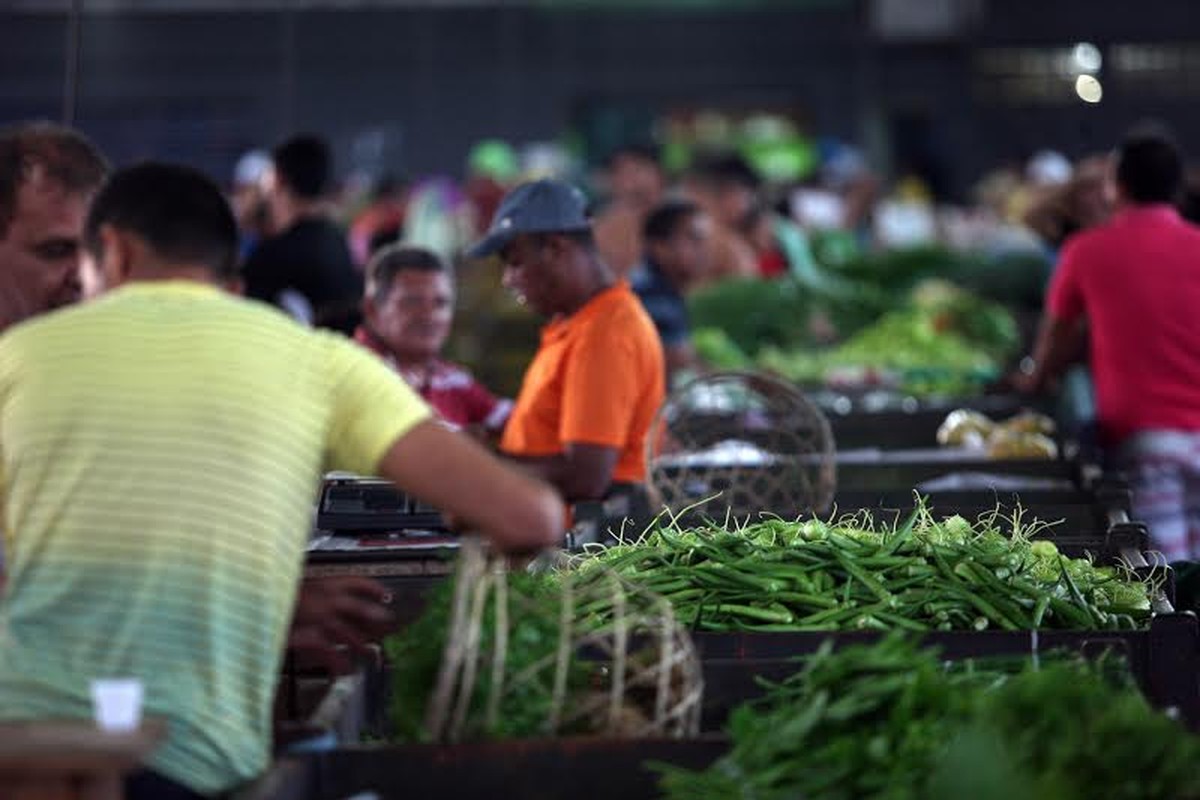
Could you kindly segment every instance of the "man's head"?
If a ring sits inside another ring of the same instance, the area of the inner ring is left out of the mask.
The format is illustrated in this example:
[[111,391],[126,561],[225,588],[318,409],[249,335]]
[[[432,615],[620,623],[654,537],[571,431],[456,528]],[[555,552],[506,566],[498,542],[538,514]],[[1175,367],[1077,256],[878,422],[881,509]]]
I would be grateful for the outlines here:
[[1183,157],[1174,140],[1166,130],[1157,126],[1142,126],[1128,134],[1118,149],[1116,163],[1116,183],[1122,200],[1129,203],[1140,204],[1173,203],[1177,201],[1182,190],[1184,177]]
[[609,191],[614,199],[644,209],[650,209],[660,202],[664,191],[665,179],[656,149],[650,146],[627,145],[612,151],[606,163],[607,179]]
[[486,236],[469,252],[472,257],[500,256],[505,266],[504,283],[524,303],[543,316],[574,313],[598,290],[612,282],[612,274],[596,252],[585,196],[576,188],[557,180],[542,180],[520,185],[507,194],[499,206]]
[[671,201],[657,207],[646,220],[643,231],[647,253],[651,260],[661,268],[676,287],[685,289],[704,274],[707,268],[711,230],[711,220],[696,204],[683,201]]
[[157,163],[147,163],[117,171],[97,193],[87,217],[84,232],[86,274],[95,276],[101,291],[135,280],[189,277],[229,286],[236,284],[238,231],[232,211],[218,187],[200,172],[187,167]]
[[746,223],[757,203],[762,184],[762,180],[746,160],[736,155],[724,155],[705,159],[699,162],[690,174],[686,183],[691,196],[721,224],[730,228],[740,228]]
[[77,132],[47,123],[35,123],[0,129],[0,330],[23,319],[76,301],[80,295],[79,257],[84,218],[90,198],[107,173],[107,164],[95,147]]
[[331,190],[333,178],[333,161],[331,149],[327,141],[320,137],[306,134],[292,137],[276,147],[271,154],[272,167],[266,182],[267,198],[276,229],[286,229],[307,207],[320,203]]
[[366,322],[370,330],[400,362],[422,362],[438,357],[449,335],[454,309],[454,284],[447,266],[437,255],[426,249],[402,245],[390,245],[376,253],[367,267],[367,283],[363,309]]

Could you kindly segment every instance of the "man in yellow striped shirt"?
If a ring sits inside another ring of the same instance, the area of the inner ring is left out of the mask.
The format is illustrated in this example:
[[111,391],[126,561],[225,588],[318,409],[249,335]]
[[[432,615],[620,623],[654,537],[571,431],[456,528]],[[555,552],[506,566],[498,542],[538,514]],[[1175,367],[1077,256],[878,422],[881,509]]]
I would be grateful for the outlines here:
[[9,587],[0,605],[0,718],[88,717],[90,678],[135,676],[144,682],[146,713],[167,718],[170,733],[129,796],[207,796],[227,790],[261,772],[268,758],[272,696],[301,568],[315,489],[325,469],[385,475],[406,490],[476,526],[502,548],[524,550],[553,544],[560,532],[564,507],[551,489],[504,466],[478,446],[433,421],[426,406],[383,364],[340,336],[307,330],[271,308],[221,291],[235,281],[236,225],[218,189],[200,174],[178,166],[144,165],[117,173],[99,192],[88,216],[84,240],[92,269],[110,290],[95,301],[20,324],[0,337],[0,512],[9,552]]

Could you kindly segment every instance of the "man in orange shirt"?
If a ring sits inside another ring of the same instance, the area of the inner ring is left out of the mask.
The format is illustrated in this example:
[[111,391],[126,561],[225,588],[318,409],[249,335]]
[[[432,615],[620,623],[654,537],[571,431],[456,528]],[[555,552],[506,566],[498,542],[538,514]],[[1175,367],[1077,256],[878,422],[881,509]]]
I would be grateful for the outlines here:
[[595,500],[638,489],[645,481],[645,439],[650,425],[665,396],[664,355],[655,327],[626,281],[617,279],[597,252],[582,192],[560,181],[544,180],[520,185],[503,198],[485,238],[470,252],[475,258],[498,254],[505,264],[504,283],[522,303],[549,319],[499,446],[504,453],[523,462],[530,471],[555,485],[569,501]]

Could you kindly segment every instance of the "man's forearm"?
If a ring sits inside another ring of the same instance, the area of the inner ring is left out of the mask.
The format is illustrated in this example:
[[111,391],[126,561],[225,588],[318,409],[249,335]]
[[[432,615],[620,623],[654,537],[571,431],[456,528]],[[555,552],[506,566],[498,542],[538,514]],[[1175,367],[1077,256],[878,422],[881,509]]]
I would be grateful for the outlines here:
[[1029,374],[1033,390],[1040,391],[1050,382],[1061,376],[1068,366],[1081,358],[1084,353],[1085,334],[1082,319],[1064,320],[1049,316],[1045,316],[1042,321],[1032,358],[1032,362],[1025,371]]
[[616,449],[599,446],[579,444],[568,444],[564,453],[544,456],[523,456],[503,454],[528,473],[554,485],[568,502],[595,500],[602,498],[609,489],[617,457]]

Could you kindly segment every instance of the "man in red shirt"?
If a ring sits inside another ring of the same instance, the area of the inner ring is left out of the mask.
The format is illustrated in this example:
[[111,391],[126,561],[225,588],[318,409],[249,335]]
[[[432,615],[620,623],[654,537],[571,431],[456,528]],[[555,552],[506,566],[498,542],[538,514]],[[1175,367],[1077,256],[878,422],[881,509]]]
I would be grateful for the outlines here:
[[1119,149],[1115,166],[1120,208],[1110,222],[1082,233],[1067,242],[1049,292],[1046,315],[1033,360],[1020,388],[1039,391],[1068,364],[1084,323],[1088,328],[1102,440],[1129,470],[1134,484],[1134,514],[1148,523],[1158,548],[1171,560],[1200,556],[1200,229],[1182,220],[1173,205],[1183,185],[1183,158],[1173,141],[1161,131],[1144,128],[1129,135]]
[[437,255],[425,249],[393,244],[379,251],[368,265],[366,294],[363,305],[365,323],[355,331],[355,340],[384,359],[452,426],[495,434],[502,430],[512,408],[512,402],[495,397],[464,368],[441,360],[439,356],[447,340],[453,318],[454,286],[449,270]]

